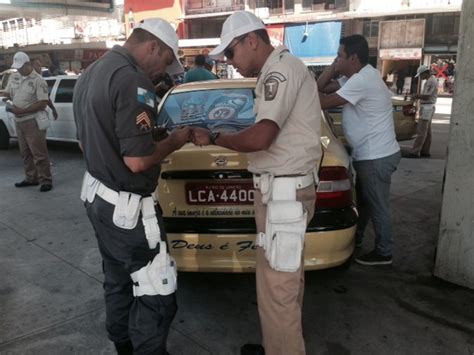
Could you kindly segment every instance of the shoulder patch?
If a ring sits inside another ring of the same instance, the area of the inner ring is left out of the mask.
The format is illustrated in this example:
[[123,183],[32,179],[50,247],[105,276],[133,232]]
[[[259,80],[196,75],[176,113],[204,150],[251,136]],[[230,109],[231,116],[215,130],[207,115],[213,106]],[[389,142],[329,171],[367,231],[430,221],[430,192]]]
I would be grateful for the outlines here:
[[137,99],[138,101],[147,105],[153,109],[155,108],[155,94],[152,92],[143,88],[139,87],[137,89]]
[[284,82],[288,79],[282,74],[278,72],[270,72],[265,76],[264,81],[264,93],[265,101],[271,101],[276,97],[280,83]]
[[43,91],[43,93],[48,94],[48,87],[46,82],[42,83],[41,82],[41,87]]
[[136,117],[136,125],[140,131],[149,131],[151,128],[151,121],[149,116],[147,112],[145,110],[138,115]]

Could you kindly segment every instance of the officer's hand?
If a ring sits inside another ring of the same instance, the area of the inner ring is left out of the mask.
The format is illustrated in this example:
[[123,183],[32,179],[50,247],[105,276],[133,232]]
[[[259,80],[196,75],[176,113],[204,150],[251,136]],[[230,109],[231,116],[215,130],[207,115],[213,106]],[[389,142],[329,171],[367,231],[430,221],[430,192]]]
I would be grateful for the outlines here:
[[152,134],[154,141],[156,141],[158,142],[167,138],[168,136],[167,129],[163,127],[154,127],[152,130]]
[[192,134],[192,129],[189,127],[181,127],[181,126],[176,128],[170,133],[169,137],[171,144],[173,144],[175,150],[180,149],[186,142],[190,141]]
[[195,145],[199,146],[208,145],[210,144],[210,136],[211,132],[209,130],[202,128],[198,127],[194,127],[196,128],[193,128],[192,141]]

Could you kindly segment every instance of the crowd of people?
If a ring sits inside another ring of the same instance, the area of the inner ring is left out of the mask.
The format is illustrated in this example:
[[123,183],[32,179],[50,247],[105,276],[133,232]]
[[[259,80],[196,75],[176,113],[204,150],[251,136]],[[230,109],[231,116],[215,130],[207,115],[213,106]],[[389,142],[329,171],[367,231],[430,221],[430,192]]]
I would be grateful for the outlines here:
[[[397,169],[401,155],[394,131],[391,96],[378,71],[368,63],[369,48],[366,39],[359,34],[341,38],[336,59],[316,80],[301,61],[284,46],[273,48],[263,22],[250,12],[237,11],[227,18],[222,27],[220,44],[210,53],[210,57],[224,57],[244,77],[258,77],[255,92],[255,124],[239,132],[226,134],[201,128],[179,127],[165,135],[153,135],[157,109],[156,96],[160,97],[175,84],[171,77],[184,71],[178,56],[178,37],[169,23],[161,19],[146,19],[138,25],[123,46],[116,46],[87,68],[78,80],[74,92],[73,107],[78,139],[87,165],[80,194],[94,230],[103,262],[107,333],[119,354],[167,354],[166,345],[168,333],[176,311],[176,266],[168,250],[159,203],[152,196],[156,188],[162,160],[188,142],[198,146],[215,145],[246,153],[255,188],[255,220],[257,228],[256,289],[263,344],[244,344],[242,354],[306,354],[302,325],[302,311],[304,288],[304,236],[307,224],[313,217],[318,176],[315,168],[321,157],[321,110],[342,105],[342,123],[345,136],[352,149],[352,161],[356,171],[359,220],[356,235],[356,248],[361,245],[368,222],[372,221],[376,236],[373,250],[356,258],[356,262],[365,265],[391,265],[393,240],[389,198],[392,173]],[[6,99],[11,100],[9,108],[14,115],[26,177],[14,186],[21,187],[41,184],[40,191],[51,191],[52,180],[42,118],[48,103],[48,87],[40,75],[41,63],[18,51],[11,66],[19,71],[7,86]],[[412,154],[417,157],[429,155],[430,127],[436,96],[433,91],[434,79],[427,67],[421,66],[416,74],[427,82],[418,97],[422,105],[422,119]],[[215,63],[208,57],[197,55],[194,68],[185,73],[184,82],[215,79],[212,69]],[[292,233],[279,229],[283,221],[291,225]],[[284,219],[289,215],[294,216],[290,222]],[[54,106],[50,106],[56,119]]]

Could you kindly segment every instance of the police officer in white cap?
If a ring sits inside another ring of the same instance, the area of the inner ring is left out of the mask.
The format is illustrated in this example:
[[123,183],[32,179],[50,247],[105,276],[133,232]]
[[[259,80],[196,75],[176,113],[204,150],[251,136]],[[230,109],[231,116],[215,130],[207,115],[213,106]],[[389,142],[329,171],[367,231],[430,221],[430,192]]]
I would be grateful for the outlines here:
[[94,228],[103,262],[106,311],[106,329],[119,354],[166,354],[166,343],[170,325],[177,309],[175,296],[176,282],[176,271],[174,262],[167,252],[166,237],[160,211],[153,198],[160,171],[160,163],[167,155],[183,146],[190,137],[190,128],[180,128],[158,141],[153,140],[152,132],[157,113],[157,106],[153,81],[165,73],[174,74],[183,70],[178,58],[178,37],[170,24],[161,19],[148,19],[141,22],[122,47],[116,46],[89,67],[79,78],[75,87],[73,107],[79,141],[83,150],[87,169],[81,192],[88,216]]
[[49,123],[45,109],[48,102],[48,87],[45,81],[34,69],[27,54],[23,52],[18,52],[14,55],[12,68],[19,70],[11,78],[6,89],[7,99],[12,99],[12,105],[7,105],[7,109],[14,115],[15,125],[21,154],[23,159],[25,174],[25,178],[20,182],[14,183],[17,188],[40,185],[40,192],[46,192],[52,190],[52,177],[49,156],[46,141],[46,130],[49,125]]
[[437,98],[438,84],[437,80],[434,75],[432,75],[430,68],[425,65],[420,65],[414,78],[419,78],[423,81],[421,91],[421,93],[413,96],[414,99],[420,99],[420,107],[419,120],[417,124],[417,135],[412,148],[404,157],[411,158],[430,157],[430,150],[432,137],[431,128],[431,122],[434,115]]
[[221,44],[209,54],[219,57],[222,53],[241,75],[248,77],[258,76],[255,93],[256,124],[233,135],[194,128],[193,141],[196,145],[212,144],[248,153],[249,169],[254,175],[255,198],[254,205],[257,230],[256,275],[258,306],[263,338],[263,348],[255,344],[247,344],[241,348],[241,354],[294,355],[302,355],[306,353],[302,330],[302,307],[304,288],[304,270],[303,255],[305,230],[314,213],[315,203],[315,168],[321,158],[320,128],[321,110],[316,82],[304,64],[283,46],[275,48],[271,45],[268,34],[262,21],[250,12],[237,11],[224,22],[221,34]]

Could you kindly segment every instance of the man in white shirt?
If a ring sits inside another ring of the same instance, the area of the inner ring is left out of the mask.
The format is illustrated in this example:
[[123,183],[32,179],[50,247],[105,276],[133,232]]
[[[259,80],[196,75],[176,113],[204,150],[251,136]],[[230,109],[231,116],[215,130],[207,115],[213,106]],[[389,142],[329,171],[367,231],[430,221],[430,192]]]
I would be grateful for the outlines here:
[[356,246],[361,246],[364,231],[370,217],[373,224],[376,236],[374,250],[355,259],[357,263],[365,265],[380,265],[392,263],[392,228],[389,199],[390,193],[391,175],[396,169],[400,160],[400,149],[395,136],[391,98],[391,94],[385,85],[378,71],[368,64],[368,43],[362,35],[352,35],[341,39],[337,57],[333,64],[327,68],[318,79],[318,90],[328,95],[321,95],[320,101],[322,109],[343,106],[342,117],[342,126],[346,138],[352,148],[353,165],[357,174],[356,188],[358,197],[359,219],[356,235]]
[[418,77],[425,82],[422,86],[421,94],[416,95],[412,98],[420,100],[420,116],[417,125],[417,136],[411,150],[405,157],[409,158],[430,157],[430,152],[431,140],[432,136],[431,131],[431,122],[435,112],[435,107],[437,99],[437,89],[438,85],[437,80],[434,75],[432,75],[429,67],[425,65],[421,65],[417,70],[417,73],[415,77]]

